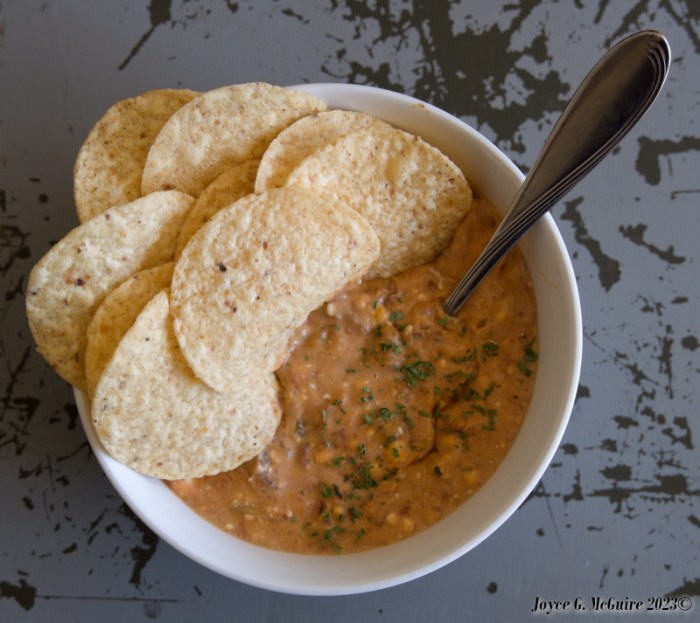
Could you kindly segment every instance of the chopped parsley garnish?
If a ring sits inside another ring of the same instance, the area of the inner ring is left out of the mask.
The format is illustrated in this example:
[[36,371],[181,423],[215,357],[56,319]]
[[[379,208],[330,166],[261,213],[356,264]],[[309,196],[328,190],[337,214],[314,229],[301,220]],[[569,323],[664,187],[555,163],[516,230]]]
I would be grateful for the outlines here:
[[476,360],[478,354],[476,349],[468,349],[465,355],[461,357],[456,357],[452,359],[456,363],[463,363]]
[[395,342],[391,341],[392,342],[380,343],[380,349],[384,352],[391,350],[397,355],[401,353],[401,346]]
[[354,489],[369,489],[377,486],[377,483],[371,475],[372,464],[368,462],[363,462],[354,473],[348,475],[347,478],[353,485]]
[[477,404],[473,406],[480,414],[488,419],[486,424],[482,425],[482,429],[486,431],[494,431],[496,427],[495,426],[495,416],[497,415],[497,411],[494,409],[487,409],[482,406]]
[[490,339],[482,345],[482,353],[485,359],[496,356],[498,354],[499,346],[498,342],[492,339]]
[[332,407],[333,406],[337,406],[343,414],[345,411],[343,407],[342,402],[340,399],[337,399],[331,402]]
[[360,399],[364,403],[373,401],[374,399],[374,395],[369,387],[363,387],[362,389],[362,393]]
[[435,366],[429,361],[418,360],[411,364],[395,367],[401,373],[403,382],[409,387],[414,387],[420,380],[424,380],[429,377],[435,374]]
[[535,338],[534,338],[523,348],[523,357],[519,360],[517,365],[519,370],[526,376],[531,376],[532,372],[530,365],[538,360],[538,353],[532,348]]
[[342,495],[338,486],[334,482],[331,487],[325,483],[321,483],[320,487],[322,496],[325,498],[331,497],[333,495],[342,499]]
[[392,323],[395,323],[403,318],[403,312],[400,310],[398,310],[391,313],[390,312],[389,318]]
[[395,410],[392,410],[386,407],[380,407],[376,410],[365,413],[363,417],[365,424],[373,424],[376,420],[390,421],[394,420],[397,416],[406,415],[406,409],[404,405],[396,402]]

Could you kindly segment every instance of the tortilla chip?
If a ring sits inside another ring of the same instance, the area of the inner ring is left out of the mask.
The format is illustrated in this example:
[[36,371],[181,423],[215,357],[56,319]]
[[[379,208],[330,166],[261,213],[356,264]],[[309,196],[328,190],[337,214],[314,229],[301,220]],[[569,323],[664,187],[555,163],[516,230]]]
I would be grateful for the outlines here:
[[261,160],[255,184],[255,192],[259,193],[271,188],[283,187],[290,172],[305,158],[320,148],[332,142],[351,131],[375,124],[384,124],[384,122],[368,114],[346,110],[329,110],[301,118],[285,129],[270,143]]
[[62,378],[80,389],[85,389],[84,354],[86,342],[86,331],[93,314],[108,292],[134,273],[172,260],[177,236],[185,215],[194,201],[191,197],[174,191],[153,194],[122,206],[111,208],[76,228],[50,249],[31,271],[26,292],[26,302],[29,325],[39,351]]
[[229,206],[240,198],[253,192],[254,185],[259,161],[251,160],[237,165],[221,174],[208,186],[204,189],[189,212],[178,237],[176,253],[177,258],[184,247],[194,233],[203,225],[210,220],[213,215],[221,209]]
[[132,469],[162,479],[194,478],[231,470],[261,452],[273,436],[281,416],[276,377],[272,373],[248,375],[228,394],[217,393],[195,377],[180,353],[169,314],[167,290],[162,290],[146,306],[120,342],[97,385],[92,403],[92,417],[97,435],[109,454]]
[[172,281],[171,306],[175,331],[184,356],[198,377],[218,391],[230,391],[249,370],[274,371],[286,356],[288,341],[294,329],[303,323],[309,313],[331,297],[347,283],[360,277],[377,257],[379,242],[371,226],[361,215],[339,202],[302,189],[271,189],[261,195],[248,195],[217,214],[193,236],[176,263]]
[[121,339],[131,326],[145,305],[159,292],[170,285],[174,263],[169,262],[162,265],[135,273],[110,292],[98,307],[87,329],[87,341],[85,355],[85,370],[88,396],[93,397],[95,387],[105,367],[109,361]]
[[82,223],[109,208],[130,202],[141,196],[141,179],[149,148],[165,123],[174,112],[199,94],[191,90],[161,89],[147,92],[136,97],[120,101],[110,107],[93,128],[79,151],[74,167],[74,196],[78,217]]
[[218,175],[235,165],[250,159],[259,159],[272,139],[283,129],[301,117],[326,109],[326,104],[310,94],[258,82],[217,88],[196,98],[172,115],[162,129],[151,148],[145,165],[142,182],[142,193],[146,194],[157,190],[176,189],[196,197]]
[[381,255],[365,277],[386,277],[432,260],[447,246],[458,224],[464,217],[471,203],[472,195],[469,185],[460,169],[436,148],[417,137],[387,125],[369,127],[351,132],[315,152],[304,160],[289,175],[286,184],[328,193],[360,212],[374,226],[381,243]]

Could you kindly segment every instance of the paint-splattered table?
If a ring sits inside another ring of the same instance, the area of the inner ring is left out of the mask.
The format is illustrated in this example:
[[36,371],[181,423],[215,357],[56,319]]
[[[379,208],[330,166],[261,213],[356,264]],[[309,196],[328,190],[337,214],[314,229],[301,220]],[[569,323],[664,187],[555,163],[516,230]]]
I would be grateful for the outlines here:
[[[700,536],[698,436],[700,279],[695,261],[700,223],[700,97],[700,10],[695,0],[478,2],[474,0],[394,2],[247,0],[208,2],[168,0],[116,3],[24,1],[0,2],[0,269],[3,291],[1,302],[0,537],[0,621],[112,621],[158,619],[165,621],[409,621],[524,620],[539,602],[601,598],[602,607],[624,604],[624,600],[688,595],[695,601],[692,612],[642,612],[641,620],[696,619],[700,614]],[[275,594],[234,583],[198,566],[163,543],[136,518],[107,482],[87,445],[70,390],[35,353],[23,310],[27,272],[48,247],[77,223],[72,204],[72,165],[78,148],[92,124],[112,102],[160,86],[185,86],[199,90],[257,79],[279,84],[332,81],[366,83],[409,93],[455,113],[487,135],[526,170],[573,88],[606,47],[623,35],[648,26],[668,35],[675,57],[669,82],[658,104],[606,162],[553,211],[574,263],[582,300],[585,342],[581,382],[570,426],[550,468],[526,502],[498,532],[457,562],[410,584],[362,596],[318,599]],[[569,612],[571,620],[605,620],[605,612]]]

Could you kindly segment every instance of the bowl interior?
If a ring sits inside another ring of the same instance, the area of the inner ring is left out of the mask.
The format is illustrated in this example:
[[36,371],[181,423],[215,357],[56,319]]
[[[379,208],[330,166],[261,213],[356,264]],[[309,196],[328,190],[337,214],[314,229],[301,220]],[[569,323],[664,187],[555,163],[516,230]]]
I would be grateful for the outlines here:
[[[222,575],[259,587],[296,594],[319,595],[350,594],[383,588],[419,577],[450,562],[477,545],[507,519],[531,491],[550,462],[564,432],[576,392],[580,367],[582,335],[578,292],[569,258],[553,219],[547,214],[519,243],[531,272],[538,304],[540,357],[532,404],[517,439],[500,468],[478,493],[437,525],[401,543],[363,553],[340,556],[308,556],[275,552],[254,546],[219,531],[190,510],[161,481],[134,472],[105,454],[94,434],[89,415],[89,403],[83,394],[76,390],[76,400],[86,434],[103,470],[124,500],[151,529],[185,555]],[[461,121],[436,108],[409,97],[376,88],[355,85],[311,84],[294,87],[313,93],[328,102],[330,107],[359,110],[375,115],[436,145],[462,169],[470,183],[500,210],[505,211],[523,179],[516,167],[489,141]]]

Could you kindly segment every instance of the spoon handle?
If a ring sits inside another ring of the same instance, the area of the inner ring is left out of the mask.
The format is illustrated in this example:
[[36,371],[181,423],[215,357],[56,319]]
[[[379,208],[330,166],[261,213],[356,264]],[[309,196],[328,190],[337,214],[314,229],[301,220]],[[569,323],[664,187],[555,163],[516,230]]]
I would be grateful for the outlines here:
[[443,311],[454,316],[481,281],[526,231],[601,160],[627,133],[643,115],[657,96],[667,76],[671,55],[670,47],[665,37],[656,31],[646,30],[627,37],[616,44],[600,59],[577,89],[558,120],[498,228],[478,259],[445,302]]

